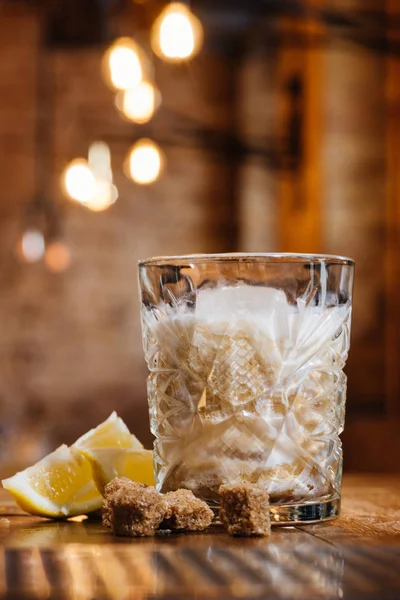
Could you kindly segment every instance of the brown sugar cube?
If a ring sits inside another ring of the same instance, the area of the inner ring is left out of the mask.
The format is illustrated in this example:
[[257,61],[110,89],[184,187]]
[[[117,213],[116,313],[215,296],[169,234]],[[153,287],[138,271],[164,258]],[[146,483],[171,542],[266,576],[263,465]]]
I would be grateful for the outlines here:
[[164,499],[166,510],[164,519],[160,527],[166,529],[184,529],[188,531],[200,531],[205,529],[212,523],[214,516],[213,511],[208,507],[207,503],[195,497],[192,491],[184,489],[178,489],[177,491],[169,492],[164,495]]
[[235,484],[231,485],[223,485],[219,487],[220,502],[219,518],[231,536],[266,536],[270,535],[270,527],[269,496],[265,489],[256,485]]
[[154,535],[165,514],[165,506],[163,498],[153,487],[148,487],[143,484],[134,482],[126,478],[115,478],[105,486],[102,519],[103,525],[111,530],[115,535],[144,537]]

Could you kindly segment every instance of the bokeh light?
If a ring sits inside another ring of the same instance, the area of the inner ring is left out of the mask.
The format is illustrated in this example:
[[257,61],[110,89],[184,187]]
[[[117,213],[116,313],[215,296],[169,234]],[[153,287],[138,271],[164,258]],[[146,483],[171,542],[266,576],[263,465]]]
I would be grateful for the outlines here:
[[37,262],[42,259],[45,253],[45,242],[43,234],[39,229],[29,229],[22,234],[18,247],[18,255],[25,261],[31,263]]
[[97,141],[90,145],[88,155],[88,161],[84,159],[78,159],[74,160],[68,165],[63,174],[62,181],[65,193],[72,199],[82,204],[91,210],[97,212],[103,211],[110,207],[118,199],[118,191],[116,187],[113,183],[113,178],[111,164],[111,155],[109,146],[105,142]]
[[113,178],[111,164],[111,153],[108,144],[102,141],[96,141],[90,145],[88,155],[88,160],[89,166],[95,178],[95,187],[94,192],[89,201],[85,203],[86,207],[95,212],[100,212],[105,210],[115,203],[118,197],[118,191],[115,185],[113,185]]
[[139,84],[143,76],[143,70],[141,62],[141,51],[138,45],[130,38],[124,37],[116,40],[109,48],[106,52],[103,58],[103,72],[106,82],[113,88],[119,90],[125,90],[133,88]]
[[56,241],[51,243],[47,246],[44,258],[44,262],[49,270],[56,273],[60,273],[66,270],[70,266],[71,262],[71,255],[69,250],[67,246],[61,242]]
[[137,123],[146,123],[151,119],[160,102],[160,96],[158,91],[152,83],[143,81],[134,88],[123,92],[117,95],[116,104],[119,109],[127,119]]
[[96,183],[96,188],[94,196],[90,200],[85,206],[94,212],[101,212],[108,209],[111,205],[115,203],[118,198],[118,191],[115,185],[110,182],[102,180],[98,180]]
[[164,157],[162,151],[156,143],[149,139],[140,139],[129,151],[126,161],[125,170],[127,175],[135,182],[139,184],[149,184],[157,180],[161,172],[164,161]]
[[86,160],[84,159],[75,159],[68,165],[63,174],[62,179],[64,190],[71,199],[84,204],[90,201],[94,194],[96,182],[95,177]]
[[192,58],[198,53],[201,48],[203,40],[203,29],[199,20],[184,3],[170,3],[161,13],[154,23],[151,33],[151,42],[154,52],[163,59],[173,62],[181,62]]
[[102,141],[95,141],[90,145],[88,153],[88,165],[96,180],[103,180],[111,183],[113,179],[112,175],[111,160],[111,153],[108,144]]

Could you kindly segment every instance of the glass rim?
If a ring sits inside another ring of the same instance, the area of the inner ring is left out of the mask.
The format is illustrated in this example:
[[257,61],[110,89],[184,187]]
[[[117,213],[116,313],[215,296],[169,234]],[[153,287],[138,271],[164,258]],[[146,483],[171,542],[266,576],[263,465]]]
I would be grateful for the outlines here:
[[239,262],[250,263],[291,264],[314,264],[341,265],[354,266],[355,262],[352,258],[338,255],[323,254],[291,253],[250,253],[238,252],[236,253],[194,254],[152,257],[138,261],[138,266],[141,267],[153,266],[157,267],[168,266],[187,266],[187,263],[199,264],[204,263]]

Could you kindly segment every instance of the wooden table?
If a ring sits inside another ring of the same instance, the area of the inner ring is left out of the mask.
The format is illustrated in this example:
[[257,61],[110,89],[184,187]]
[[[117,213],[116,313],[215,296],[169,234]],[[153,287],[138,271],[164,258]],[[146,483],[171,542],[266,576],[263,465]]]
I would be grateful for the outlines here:
[[0,496],[2,516],[0,520],[0,597],[18,599],[61,599],[70,600],[109,599],[140,600],[146,598],[170,600],[184,598],[219,598],[255,598],[287,600],[340,599],[394,600],[400,597],[400,477],[348,476],[344,480],[343,514],[340,519],[323,524],[300,527],[275,527],[269,539],[231,539],[220,528],[206,534],[161,535],[154,539],[135,539],[117,538],[103,530],[100,522],[85,520],[65,522],[52,522],[23,514],[3,490]]

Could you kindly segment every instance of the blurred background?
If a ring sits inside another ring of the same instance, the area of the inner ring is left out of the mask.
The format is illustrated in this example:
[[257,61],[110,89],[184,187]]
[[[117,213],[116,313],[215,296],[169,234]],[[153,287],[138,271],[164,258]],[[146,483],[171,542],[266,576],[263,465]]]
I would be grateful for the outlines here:
[[164,254],[241,251],[318,252],[347,255],[357,260],[351,355],[346,369],[349,379],[347,421],[344,436],[346,470],[399,471],[400,433],[400,323],[398,297],[400,290],[400,8],[398,0],[200,0],[174,5],[155,0],[0,0],[0,445],[1,474],[33,462],[63,442],[70,443],[116,409],[142,441],[150,445],[145,386],[146,370],[142,355],[136,268],[137,259]]

